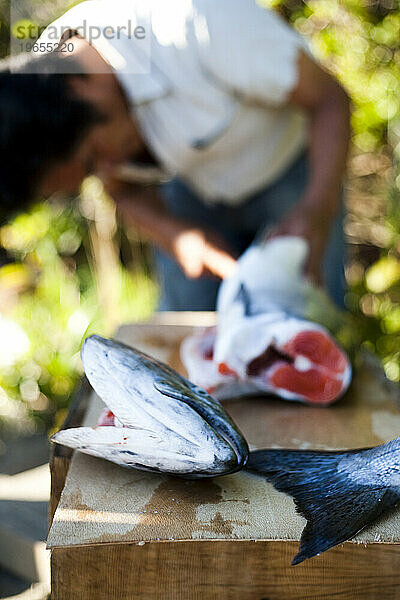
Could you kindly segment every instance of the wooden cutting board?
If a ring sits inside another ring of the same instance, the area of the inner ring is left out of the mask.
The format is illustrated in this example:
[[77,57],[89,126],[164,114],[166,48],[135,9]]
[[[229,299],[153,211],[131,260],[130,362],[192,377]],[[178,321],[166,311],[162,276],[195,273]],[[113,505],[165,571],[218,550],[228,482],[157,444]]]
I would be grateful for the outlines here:
[[[58,583],[63,561],[68,554],[72,563],[83,553],[77,549],[103,546],[105,553],[121,545],[142,547],[149,542],[168,542],[164,551],[180,542],[195,544],[189,552],[218,552],[221,542],[232,542],[231,551],[237,553],[237,542],[281,542],[280,560],[284,569],[288,567],[306,521],[296,513],[292,498],[277,491],[261,477],[244,472],[204,481],[190,481],[133,470],[129,471],[105,461],[76,452],[73,457],[63,492],[49,533],[48,544],[54,555],[53,565],[58,571],[54,578]],[[398,436],[400,431],[399,388],[385,379],[382,372],[373,359],[366,356],[355,372],[353,384],[344,398],[330,408],[308,407],[297,403],[269,398],[249,398],[223,403],[226,409],[241,429],[251,448],[294,448],[335,449],[362,447],[376,445]],[[181,341],[194,330],[192,323],[207,325],[214,323],[214,314],[198,313],[194,315],[160,315],[151,323],[125,326],[119,331],[117,339],[155,356],[185,375],[179,352]],[[334,556],[341,557],[337,564],[348,565],[349,557],[357,555],[358,568],[371,558],[371,548],[362,560],[358,555],[367,545],[376,548],[386,543],[396,559],[396,574],[399,569],[400,511],[395,511],[359,534],[353,541],[333,550],[290,571],[308,573],[312,579],[312,564],[335,564]],[[94,424],[104,404],[92,393],[89,409],[84,420],[85,426]],[[142,589],[140,597],[133,592],[125,598],[159,598],[154,587],[149,595]],[[324,598],[328,595],[295,596],[286,595],[273,598]],[[195,595],[171,596],[167,594],[168,585],[163,582],[164,597],[201,598]],[[242,599],[262,596],[245,595],[242,587],[239,595],[228,596]],[[232,555],[224,565],[231,572]],[[390,572],[395,563],[385,559]],[[360,598],[355,594],[335,597]],[[222,594],[204,597],[227,598]],[[173,580],[171,570],[164,577]],[[204,541],[220,543],[204,546]],[[159,561],[161,549],[155,552]]]

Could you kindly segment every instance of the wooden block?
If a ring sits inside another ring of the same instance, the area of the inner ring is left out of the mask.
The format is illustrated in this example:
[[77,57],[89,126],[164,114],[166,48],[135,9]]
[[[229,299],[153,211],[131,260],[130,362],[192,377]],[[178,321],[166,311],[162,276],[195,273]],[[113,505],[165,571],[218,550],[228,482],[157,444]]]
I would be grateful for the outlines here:
[[[244,472],[207,481],[187,481],[144,472],[124,469],[100,459],[77,453],[73,457],[59,505],[55,513],[48,541],[52,554],[53,600],[75,597],[85,599],[166,598],[193,600],[199,598],[263,599],[322,599],[395,598],[396,585],[400,584],[400,513],[395,511],[361,533],[355,540],[296,567],[290,567],[305,521],[295,511],[292,499],[276,490],[261,477]],[[254,449],[271,447],[333,449],[372,446],[396,437],[399,431],[400,417],[398,410],[399,388],[388,382],[374,361],[365,359],[358,369],[350,390],[336,405],[328,408],[317,408],[269,398],[254,398],[225,403],[226,407]],[[179,354],[180,341],[193,330],[186,315],[181,316],[185,324],[162,321],[172,317],[160,315],[154,323],[123,327],[118,339],[160,358],[184,374]],[[85,426],[94,423],[103,405],[94,394],[84,421]],[[68,460],[54,464],[55,490],[59,490],[68,465]],[[207,315],[202,321],[212,325],[213,315]]]
[[48,511],[49,526],[51,526],[60,498],[62,491],[64,487],[71,460],[71,456],[58,456],[53,454],[50,460],[51,484],[51,493]]
[[396,547],[382,544],[358,545],[347,543],[309,561],[292,568],[289,563],[297,548],[297,542],[202,541],[177,543],[171,542],[150,543],[141,547],[135,544],[106,545],[52,550],[52,600],[69,600],[74,597],[83,600],[365,600],[399,600],[400,553]]

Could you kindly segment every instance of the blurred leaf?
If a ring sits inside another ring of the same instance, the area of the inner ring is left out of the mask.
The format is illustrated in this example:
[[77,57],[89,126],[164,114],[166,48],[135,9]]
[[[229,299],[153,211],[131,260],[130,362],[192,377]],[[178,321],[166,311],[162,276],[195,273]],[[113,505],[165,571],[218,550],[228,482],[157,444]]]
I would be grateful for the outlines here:
[[400,262],[396,257],[387,256],[382,258],[367,270],[366,275],[366,281],[367,287],[371,292],[380,293],[385,291],[400,281]]

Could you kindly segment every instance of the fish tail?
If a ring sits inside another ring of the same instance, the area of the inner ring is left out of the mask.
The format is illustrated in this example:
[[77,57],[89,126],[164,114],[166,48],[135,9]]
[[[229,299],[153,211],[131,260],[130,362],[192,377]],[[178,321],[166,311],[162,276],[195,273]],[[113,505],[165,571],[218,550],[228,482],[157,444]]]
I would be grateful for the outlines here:
[[[246,469],[263,476],[279,490],[292,496],[298,513],[308,520],[301,536],[299,551],[292,561],[292,566],[317,555],[353,537],[383,513],[397,504],[400,500],[400,486],[390,486],[381,471],[376,473],[371,458],[393,442],[377,448],[337,452],[290,450],[259,450],[250,453]],[[387,460],[390,460],[390,452],[386,452]]]

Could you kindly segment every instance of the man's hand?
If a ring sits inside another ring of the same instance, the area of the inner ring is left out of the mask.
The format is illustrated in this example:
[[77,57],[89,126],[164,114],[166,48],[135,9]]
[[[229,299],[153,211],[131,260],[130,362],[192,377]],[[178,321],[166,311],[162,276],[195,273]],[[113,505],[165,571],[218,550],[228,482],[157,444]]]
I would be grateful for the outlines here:
[[309,254],[305,269],[305,276],[316,285],[321,285],[323,281],[322,272],[322,263],[332,223],[332,216],[323,210],[325,203],[321,202],[322,207],[311,206],[305,202],[300,201],[283,219],[278,225],[268,232],[267,239],[274,237],[285,235],[290,235],[302,237],[307,240],[309,247]]
[[223,279],[230,277],[234,272],[236,268],[236,261],[224,242],[219,237],[212,233],[199,229],[187,229],[175,236],[171,241],[171,252],[185,273],[188,278],[197,278],[209,275],[213,275]]
[[124,186],[118,183],[112,186],[108,183],[107,190],[115,198],[118,213],[126,223],[134,226],[139,232],[158,245],[175,259],[189,278],[198,278],[204,276],[214,276],[224,279],[232,275],[236,267],[236,261],[231,251],[224,240],[215,232],[202,230],[193,224],[175,217],[167,212],[160,200],[157,189],[146,187]]

